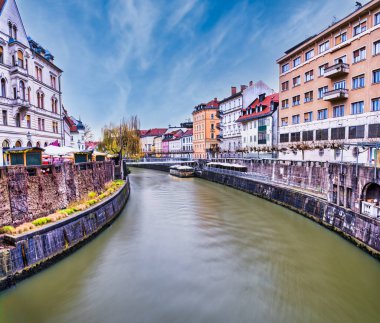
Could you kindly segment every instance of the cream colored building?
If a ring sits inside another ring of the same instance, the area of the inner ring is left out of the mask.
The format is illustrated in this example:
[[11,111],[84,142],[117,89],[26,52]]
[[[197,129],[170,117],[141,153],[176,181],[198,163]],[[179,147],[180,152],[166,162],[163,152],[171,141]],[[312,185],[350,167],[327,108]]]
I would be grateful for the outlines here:
[[285,52],[284,56],[277,60],[280,72],[279,125],[279,143],[287,150],[280,153],[279,158],[286,159],[330,161],[341,160],[349,161],[370,162],[373,158],[373,151],[346,146],[346,150],[333,148],[344,143],[361,143],[367,141],[378,141],[380,137],[380,0],[370,2],[316,35],[309,38]]

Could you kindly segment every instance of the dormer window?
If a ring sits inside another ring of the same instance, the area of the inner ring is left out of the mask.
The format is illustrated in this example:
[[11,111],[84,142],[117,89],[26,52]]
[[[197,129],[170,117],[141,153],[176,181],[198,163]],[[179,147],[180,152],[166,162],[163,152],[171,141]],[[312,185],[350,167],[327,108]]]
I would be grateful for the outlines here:
[[15,25],[13,25],[13,37],[16,41],[17,39],[17,26]]
[[23,52],[20,50],[18,50],[17,54],[17,58],[18,66],[24,68],[24,59]]
[[9,20],[8,24],[9,30],[9,37],[12,38],[13,31],[12,24]]

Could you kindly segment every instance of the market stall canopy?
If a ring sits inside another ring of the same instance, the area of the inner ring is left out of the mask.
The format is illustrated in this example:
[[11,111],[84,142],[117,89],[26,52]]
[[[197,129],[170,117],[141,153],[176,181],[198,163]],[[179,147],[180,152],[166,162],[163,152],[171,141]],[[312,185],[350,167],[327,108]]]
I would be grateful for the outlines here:
[[3,150],[6,157],[7,164],[13,166],[17,165],[30,166],[42,165],[42,153],[45,149],[38,147],[16,147],[14,148],[4,148]]
[[44,153],[45,155],[54,156],[62,156],[70,154],[76,152],[76,150],[70,147],[62,147],[51,145],[50,145],[46,147]]

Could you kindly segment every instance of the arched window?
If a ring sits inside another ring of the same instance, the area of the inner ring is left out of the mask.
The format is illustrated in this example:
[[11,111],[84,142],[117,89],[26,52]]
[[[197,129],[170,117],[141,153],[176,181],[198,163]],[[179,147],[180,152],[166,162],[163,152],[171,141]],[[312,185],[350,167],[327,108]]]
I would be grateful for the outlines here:
[[20,81],[19,87],[20,93],[20,98],[25,101],[26,99],[25,84],[23,81]]
[[42,92],[40,97],[41,99],[41,108],[44,109],[44,97],[45,97],[43,93]]
[[36,147],[40,148],[41,145],[39,141],[36,143]]
[[3,77],[1,80],[1,95],[2,97],[6,97],[6,81]]
[[13,25],[13,37],[16,41],[17,39],[17,26],[15,25]]
[[40,92],[37,92],[37,104],[38,108],[44,108],[44,94]]
[[28,140],[27,147],[32,147],[32,143],[29,141]]
[[27,99],[30,104],[31,102],[31,89],[32,88],[28,87],[27,92]]
[[9,148],[10,146],[9,141],[8,140],[4,140],[2,144],[2,148]]
[[18,66],[24,68],[24,59],[23,52],[20,50],[18,50],[17,55],[18,62]]
[[48,143],[46,141],[44,144],[44,147],[47,147],[48,145]]
[[12,38],[13,31],[12,28],[12,24],[9,20],[8,24],[9,30],[9,37]]
[[54,97],[53,96],[51,100],[52,108],[52,112],[54,113],[58,113],[57,103],[57,99]]
[[16,140],[15,147],[21,147],[22,145],[20,140],[18,140],[17,142]]
[[0,46],[0,63],[2,63],[3,65],[4,61],[4,51],[2,46]]

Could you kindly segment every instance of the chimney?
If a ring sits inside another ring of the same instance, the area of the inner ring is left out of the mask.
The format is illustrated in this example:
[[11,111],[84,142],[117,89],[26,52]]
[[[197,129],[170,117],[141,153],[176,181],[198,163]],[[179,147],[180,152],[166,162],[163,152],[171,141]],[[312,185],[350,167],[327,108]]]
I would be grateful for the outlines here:
[[236,87],[232,86],[231,87],[231,95],[235,95],[237,91]]
[[241,85],[240,88],[241,86],[241,91],[243,91],[248,87],[245,85]]
[[249,84],[249,86],[253,86],[253,81],[250,81]]

